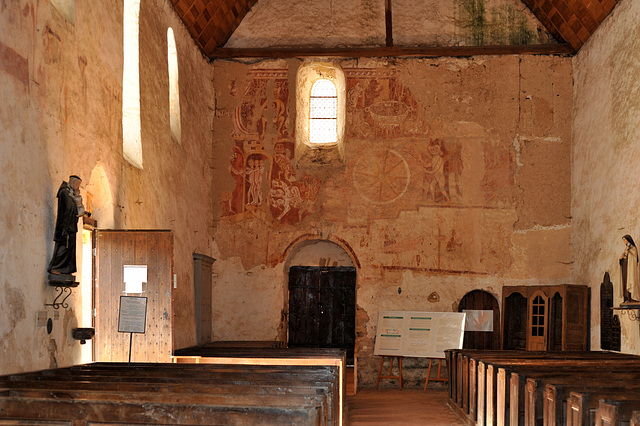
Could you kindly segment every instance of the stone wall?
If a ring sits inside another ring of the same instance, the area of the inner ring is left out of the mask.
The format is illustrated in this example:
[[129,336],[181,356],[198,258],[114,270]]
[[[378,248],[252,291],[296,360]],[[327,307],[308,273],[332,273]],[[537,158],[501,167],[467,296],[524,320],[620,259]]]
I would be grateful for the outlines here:
[[[592,348],[600,348],[600,286],[607,271],[614,285],[614,307],[622,303],[620,268],[617,260],[625,249],[621,237],[627,233],[637,240],[640,236],[640,179],[636,160],[640,155],[640,28],[640,4],[632,0],[623,0],[619,4],[573,60],[575,73],[574,122],[572,205],[574,229],[573,238],[575,281],[590,284],[592,291]],[[617,311],[621,321],[623,352],[640,354],[640,335],[637,322]]]
[[[357,348],[360,383],[372,384],[379,360],[372,355],[378,311],[388,310],[456,311],[460,299],[471,290],[484,289],[500,300],[502,285],[564,283],[571,280],[571,167],[572,64],[569,58],[541,56],[505,56],[449,59],[336,60],[346,76],[346,135],[344,143],[344,162],[330,159],[311,165],[295,158],[296,74],[301,60],[265,61],[250,64],[216,61],[214,80],[216,95],[215,146],[216,196],[220,203],[215,207],[217,258],[214,282],[214,339],[286,339],[288,267],[299,246],[317,240],[338,244],[357,266]],[[317,254],[325,259],[307,264],[327,264],[328,255]]]
[[[337,2],[329,0],[262,0],[253,6],[225,46],[234,48],[310,46],[323,47],[371,47],[384,46],[386,42],[385,2],[377,0],[344,0]],[[540,44],[556,42],[521,0],[396,0],[391,3],[392,38],[394,46],[447,46],[470,45]]]
[[[121,229],[168,229],[174,232],[174,272],[178,275],[173,307],[175,316],[174,337],[176,347],[195,344],[195,322],[193,316],[193,252],[211,254],[211,181],[209,177],[211,153],[211,125],[213,114],[212,68],[201,55],[167,0],[143,1],[140,16],[140,63],[143,169],[138,169],[123,160],[122,147],[123,15],[122,2],[46,1],[20,0],[0,3],[0,141],[0,194],[0,374],[25,371],[90,361],[90,345],[81,346],[71,335],[71,328],[90,325],[91,318],[82,318],[83,304],[90,304],[91,282],[82,282],[69,300],[69,308],[57,310],[44,306],[55,298],[54,290],[46,284],[46,269],[52,253],[57,188],[72,173],[83,177],[81,192],[86,201],[90,191],[99,227]],[[170,25],[174,29],[177,44],[182,104],[182,142],[178,144],[172,141],[169,129],[169,106],[167,56],[167,29]],[[47,334],[45,327],[36,327],[36,314],[40,310],[53,320],[53,333]],[[83,243],[78,232],[78,244]]]

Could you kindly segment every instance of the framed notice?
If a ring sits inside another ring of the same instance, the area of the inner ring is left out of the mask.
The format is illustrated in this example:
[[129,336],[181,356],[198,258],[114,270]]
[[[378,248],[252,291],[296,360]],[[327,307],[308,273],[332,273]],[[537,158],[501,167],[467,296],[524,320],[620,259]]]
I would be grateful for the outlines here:
[[374,350],[374,355],[387,356],[403,356],[412,357],[445,358],[444,350],[462,348],[466,313],[441,312],[383,311],[379,313],[376,339]]
[[147,297],[120,296],[120,304],[118,330],[119,332],[130,333],[145,333],[146,329],[146,317]]
[[493,317],[494,313],[493,310],[463,310],[466,314],[466,321],[465,330],[468,331],[493,332]]

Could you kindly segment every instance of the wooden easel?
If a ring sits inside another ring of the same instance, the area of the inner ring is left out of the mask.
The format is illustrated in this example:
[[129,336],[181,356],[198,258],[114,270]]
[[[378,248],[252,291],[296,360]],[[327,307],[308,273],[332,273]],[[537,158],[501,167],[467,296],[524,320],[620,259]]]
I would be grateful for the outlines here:
[[[424,390],[426,392],[429,381],[439,381],[448,382],[448,378],[446,377],[442,377],[441,375],[441,371],[442,363],[446,361],[446,359],[442,358],[429,358],[429,363]],[[438,362],[438,374],[436,378],[431,378],[430,375],[432,367],[433,361],[435,360],[439,361]]]
[[[399,390],[402,390],[403,385],[402,372],[402,356],[384,356],[383,354],[381,361],[379,372],[376,383],[376,388],[377,390],[381,379],[385,378],[386,379],[399,379]],[[382,372],[385,358],[389,358],[390,361],[389,366],[389,371],[387,375],[383,375]],[[397,359],[399,372],[399,375],[395,376],[392,372],[394,358]]]

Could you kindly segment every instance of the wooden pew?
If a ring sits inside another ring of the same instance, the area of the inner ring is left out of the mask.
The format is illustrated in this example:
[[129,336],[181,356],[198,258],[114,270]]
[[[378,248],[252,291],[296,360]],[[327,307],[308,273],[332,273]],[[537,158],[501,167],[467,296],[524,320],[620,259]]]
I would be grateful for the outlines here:
[[[630,388],[628,392],[619,388],[590,388],[586,390],[574,390],[570,392],[566,407],[566,420],[565,424],[573,426],[584,426],[596,424],[596,415],[600,407],[600,401],[603,400],[622,402],[626,400],[637,401],[640,397],[640,384],[637,388]],[[635,410],[640,411],[640,406],[637,406]],[[609,412],[608,416],[612,415]]]
[[[467,411],[471,419],[479,424],[517,424],[523,401],[524,381],[521,374],[526,370],[530,375],[531,371],[548,372],[551,368],[553,376],[575,374],[575,365],[580,362],[588,372],[604,366],[613,369],[619,368],[627,372],[631,366],[637,366],[639,357],[625,354],[596,352],[559,352],[489,351],[452,350],[447,354],[450,359],[457,359],[457,366],[464,365],[464,356],[469,357],[469,371],[465,372],[463,368],[457,368],[462,374],[468,374],[468,380],[461,379],[451,382],[449,386],[462,386],[468,382],[469,389],[450,389],[450,395],[463,395],[468,392],[469,407]],[[531,404],[530,422],[542,416],[543,393],[541,390]],[[519,371],[514,378],[507,379],[509,371]],[[464,407],[464,397],[456,403]],[[471,387],[476,377],[475,387]],[[505,384],[509,380],[509,387]],[[481,391],[487,395],[480,395]]]
[[598,409],[596,413],[596,426],[616,426],[629,424],[631,426],[635,426],[640,425],[640,399],[635,400],[619,401],[600,400]]
[[564,424],[566,419],[564,412],[566,403],[572,390],[585,391],[586,387],[596,391],[601,388],[638,389],[636,384],[640,381],[640,368],[636,367],[635,369],[624,368],[618,371],[597,371],[576,369],[569,371],[562,371],[528,374],[526,389],[525,415],[529,416],[529,423],[537,421],[533,419],[544,419],[544,424]]
[[[555,355],[551,354],[550,359],[537,358],[529,359],[510,359],[482,357],[487,366],[486,379],[487,387],[486,391],[487,399],[486,403],[487,411],[487,424],[504,424],[505,420],[500,418],[493,419],[497,416],[503,416],[504,411],[499,411],[495,406],[499,405],[504,409],[508,404],[509,396],[506,391],[504,384],[505,380],[500,383],[500,378],[495,367],[498,365],[510,370],[517,370],[521,375],[525,372],[547,371],[549,366],[553,366],[554,375],[577,373],[576,366],[579,362],[585,370],[585,373],[590,373],[596,369],[605,367],[630,369],[633,365],[637,367],[640,357],[621,357],[615,356],[611,359],[598,355],[589,354],[585,357],[573,355],[569,360],[565,355]],[[542,404],[541,394],[535,399],[526,399],[532,403],[538,401]],[[534,403],[531,408],[536,408]]]
[[278,347],[266,348],[247,347],[243,345],[234,346],[231,341],[222,346],[214,343],[176,350],[172,360],[177,363],[200,363],[215,364],[220,363],[229,364],[252,365],[299,365],[322,366],[337,366],[339,373],[339,389],[333,395],[334,416],[338,419],[338,424],[342,425],[342,415],[344,408],[344,398],[346,394],[346,353],[345,349],[325,348],[282,348]]
[[[306,366],[242,366],[161,364],[143,365],[90,364],[81,366],[8,376],[0,378],[0,418],[6,419],[21,415],[26,420],[74,421],[78,424],[99,421],[113,421],[119,415],[130,423],[145,423],[164,422],[171,415],[185,424],[203,422],[181,417],[195,402],[198,408],[194,413],[205,416],[207,422],[245,424],[339,424],[330,401],[339,385],[337,368]],[[145,407],[152,407],[158,417],[145,416]],[[25,404],[39,408],[37,418],[32,410],[24,412]],[[103,410],[120,414],[103,417]],[[71,419],[67,417],[75,412],[80,413]]]
[[[636,380],[622,379],[614,379],[605,375],[599,380],[590,380],[586,383],[558,384],[554,382],[545,385],[543,410],[545,423],[553,426],[566,424],[570,415],[580,417],[580,424],[588,425],[590,414],[597,409],[597,402],[601,399],[606,399],[619,401],[640,399],[640,383]],[[582,401],[586,422],[582,417],[583,413],[578,411],[574,408],[571,413],[569,401],[573,392],[583,396]]]
[[97,422],[121,424],[201,424],[270,425],[274,424],[291,425],[306,424],[321,425],[321,416],[317,407],[310,408],[305,406],[295,407],[238,406],[164,402],[159,403],[137,400],[120,401],[14,397],[9,395],[0,397],[0,419],[23,423],[38,422],[65,422],[76,425],[86,425]]

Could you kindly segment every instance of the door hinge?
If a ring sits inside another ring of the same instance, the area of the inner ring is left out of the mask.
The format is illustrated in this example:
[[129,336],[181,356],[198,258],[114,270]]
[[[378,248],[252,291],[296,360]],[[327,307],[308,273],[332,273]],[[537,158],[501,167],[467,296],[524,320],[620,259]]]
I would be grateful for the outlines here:
[[97,255],[97,249],[95,246],[93,249],[93,256],[96,257]]

